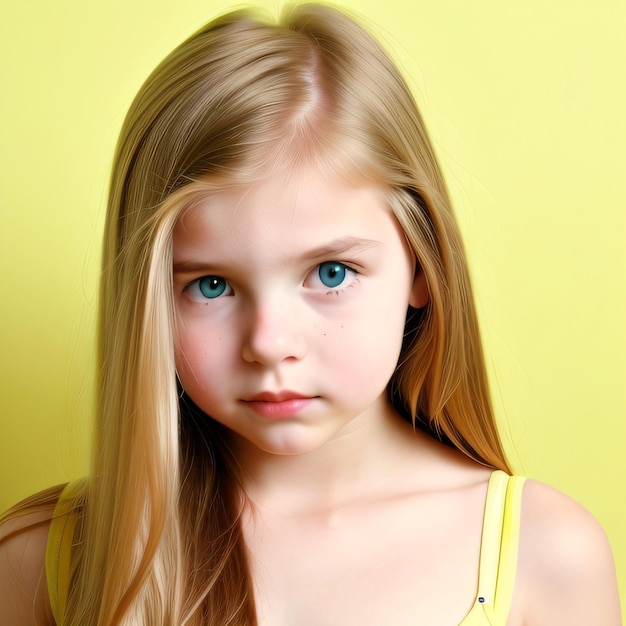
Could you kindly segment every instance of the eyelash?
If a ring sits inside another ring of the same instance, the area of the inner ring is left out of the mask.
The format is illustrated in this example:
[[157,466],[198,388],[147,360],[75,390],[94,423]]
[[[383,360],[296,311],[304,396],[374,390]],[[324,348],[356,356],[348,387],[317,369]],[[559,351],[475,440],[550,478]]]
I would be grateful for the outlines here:
[[[190,292],[195,288],[201,295],[197,296],[198,298],[206,301],[219,298],[225,295],[232,295],[232,288],[224,278],[216,275],[206,275],[193,280],[185,286],[184,291],[186,292]],[[203,281],[212,281],[211,287],[216,287],[219,291],[219,287],[223,286],[223,289],[213,297],[209,297],[206,293],[203,292],[202,285]],[[220,284],[215,286],[216,281]]]
[[[321,287],[313,287],[313,289],[328,289],[325,295],[338,295],[357,282],[360,275],[358,271],[349,265],[340,261],[332,260],[319,263],[306,275],[303,285],[307,288],[307,283],[316,280],[321,283]],[[199,291],[195,295],[199,300],[204,302],[233,294],[233,289],[226,279],[218,275],[206,275],[197,278],[191,281],[184,287],[183,291],[188,293],[194,290]],[[324,284],[321,273],[326,268],[331,274],[325,278],[332,280],[338,271],[341,277],[340,282],[335,286]],[[208,296],[203,289],[201,284],[205,281],[212,281],[208,286],[210,289],[214,289],[217,293],[212,297]],[[341,286],[347,278],[351,278],[347,285]]]
[[[358,272],[353,268],[345,263],[334,260],[319,263],[308,275],[305,281],[305,287],[307,281],[317,273],[317,278],[324,288],[329,289],[326,295],[334,294],[338,295],[355,282],[358,278]],[[325,277],[332,281],[335,277],[337,272],[339,272],[341,279],[337,285],[333,286],[325,284],[322,278],[322,271],[326,269],[330,272],[330,276]],[[340,288],[344,282],[346,278],[350,278],[349,283]]]

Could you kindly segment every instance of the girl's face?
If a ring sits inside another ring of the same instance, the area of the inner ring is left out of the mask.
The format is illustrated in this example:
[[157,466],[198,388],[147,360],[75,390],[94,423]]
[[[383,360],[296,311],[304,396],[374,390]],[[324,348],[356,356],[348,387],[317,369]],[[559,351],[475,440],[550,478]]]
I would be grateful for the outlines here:
[[183,214],[175,227],[173,240],[175,304],[177,317],[177,369],[182,386],[195,403],[206,413],[264,452],[275,454],[298,454],[311,451],[371,420],[381,419],[387,410],[385,389],[398,361],[408,304],[423,306],[428,298],[422,274],[415,278],[416,263],[401,230],[385,203],[383,190],[361,183],[350,184],[341,178],[327,178],[308,170],[289,177],[276,176],[254,186],[209,192],[202,202]]

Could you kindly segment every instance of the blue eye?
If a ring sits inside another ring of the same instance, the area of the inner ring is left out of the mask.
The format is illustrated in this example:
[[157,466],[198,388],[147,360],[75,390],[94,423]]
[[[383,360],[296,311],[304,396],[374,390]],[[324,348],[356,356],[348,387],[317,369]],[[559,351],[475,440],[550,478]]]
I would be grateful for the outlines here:
[[203,297],[209,299],[213,299],[226,294],[227,296],[230,292],[230,287],[226,281],[226,280],[218,276],[206,276],[197,280],[197,287]]
[[357,271],[339,261],[327,261],[321,263],[311,270],[304,282],[304,287],[329,293],[338,293],[354,283],[357,279],[358,275]]
[[344,281],[348,272],[351,270],[341,263],[332,261],[330,262],[325,262],[320,264],[318,270],[319,279],[324,286],[330,288],[338,288]]

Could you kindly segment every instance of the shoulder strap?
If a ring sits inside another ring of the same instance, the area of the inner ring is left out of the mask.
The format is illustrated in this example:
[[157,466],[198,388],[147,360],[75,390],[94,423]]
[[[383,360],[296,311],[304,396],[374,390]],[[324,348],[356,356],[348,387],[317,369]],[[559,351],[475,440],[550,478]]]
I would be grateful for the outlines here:
[[513,595],[517,567],[523,486],[526,478],[518,476],[511,476],[508,481],[504,510],[500,554],[495,596],[495,608],[497,613],[508,616]]
[[510,477],[502,471],[494,471],[490,479],[485,507],[479,571],[478,602],[484,605],[486,610],[495,617],[501,616],[505,624],[512,599],[517,561],[522,492],[525,479],[521,477]]
[[61,626],[65,612],[71,577],[71,553],[74,540],[74,533],[78,518],[77,503],[84,492],[84,480],[77,480],[67,484],[60,496],[51,522],[46,550],[45,565],[47,583],[51,606],[56,624]]

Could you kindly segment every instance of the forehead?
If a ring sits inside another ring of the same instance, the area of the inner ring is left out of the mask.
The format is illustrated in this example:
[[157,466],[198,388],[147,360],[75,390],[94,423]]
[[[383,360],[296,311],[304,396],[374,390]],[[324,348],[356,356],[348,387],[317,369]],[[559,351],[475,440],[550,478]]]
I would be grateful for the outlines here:
[[223,188],[206,193],[196,204],[181,215],[175,226],[173,236],[173,270],[175,276],[185,277],[214,274],[237,280],[246,280],[253,284],[265,284],[274,278],[301,276],[301,272],[309,272],[317,264],[332,260],[348,264],[374,274],[390,267],[415,269],[415,255],[400,225],[388,204],[386,190],[363,181],[350,181],[337,177],[322,177],[314,173],[287,178],[277,177],[243,188]]
[[209,191],[180,216],[174,229],[174,249],[179,244],[202,239],[214,246],[236,241],[243,246],[254,244],[260,240],[272,241],[282,248],[290,243],[302,243],[308,240],[342,237],[366,237],[395,221],[388,206],[386,190],[381,187],[356,178],[348,179],[336,175],[325,176],[315,170],[307,170],[290,175],[276,175],[251,185],[226,187]]

